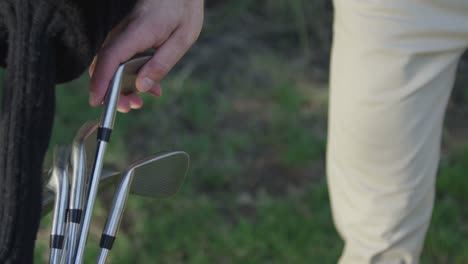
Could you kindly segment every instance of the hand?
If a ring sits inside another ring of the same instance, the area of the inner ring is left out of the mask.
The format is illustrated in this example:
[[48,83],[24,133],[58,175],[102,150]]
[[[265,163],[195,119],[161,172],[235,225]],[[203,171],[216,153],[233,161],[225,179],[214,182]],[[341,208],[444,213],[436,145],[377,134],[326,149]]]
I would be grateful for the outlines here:
[[[159,82],[181,58],[198,38],[203,24],[203,0],[140,0],[131,14],[127,17],[110,32],[90,67],[89,72],[91,76],[90,105],[96,106],[102,103],[110,82],[120,63],[124,62],[137,53],[144,51],[150,48],[156,48],[156,53],[139,71],[136,82],[137,89],[141,92],[148,92],[156,97],[161,96],[162,91]],[[144,103],[137,93],[126,95],[121,94],[118,106],[118,112],[128,112],[132,109],[140,109]]]

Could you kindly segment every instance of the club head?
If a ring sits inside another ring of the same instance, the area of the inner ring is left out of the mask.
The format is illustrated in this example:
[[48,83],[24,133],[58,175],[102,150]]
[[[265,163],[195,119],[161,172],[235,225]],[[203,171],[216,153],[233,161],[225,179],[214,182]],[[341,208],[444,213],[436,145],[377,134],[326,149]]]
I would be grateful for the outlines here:
[[67,175],[68,169],[68,165],[70,154],[70,150],[69,146],[59,145],[54,147],[53,166],[51,169],[49,179],[46,184],[47,189],[54,193],[59,193],[63,184],[64,179],[68,184],[68,175]]
[[[42,198],[41,216],[43,217],[47,215],[52,209],[53,208],[53,204],[55,197],[55,196],[54,192],[47,187],[48,184],[46,184],[43,189]],[[49,181],[50,175],[53,173],[51,172],[47,172],[47,174],[49,177],[44,179],[48,179],[47,182]]]
[[[101,182],[99,186],[99,191],[110,188],[115,188],[121,176],[121,173],[116,171],[104,169],[102,174],[101,177]],[[45,216],[52,211],[53,207],[54,199],[55,195],[53,191],[46,187],[43,192],[42,203],[42,208],[41,212],[43,217]],[[49,178],[51,174],[49,172]],[[46,178],[48,177],[43,176]]]
[[190,161],[189,156],[186,152],[180,151],[161,153],[134,163],[129,166],[127,170],[127,174],[133,171],[133,181],[131,184],[130,192],[135,195],[150,197],[157,199],[161,199],[168,198],[176,194],[180,188],[185,178],[188,171]]
[[[80,179],[84,178],[84,187],[87,183],[87,172],[92,168],[93,156],[96,150],[96,131],[98,126],[98,122],[86,122],[79,130],[74,139],[71,151],[71,161],[73,166],[72,176],[70,180],[71,186],[70,200],[71,204],[70,208],[78,208],[78,206],[73,206],[76,200],[76,194],[71,190],[83,188],[78,185],[75,178],[77,174]],[[46,183],[43,190],[42,207],[42,218],[52,210],[54,198],[54,193]],[[43,171],[42,176],[43,182],[47,183],[51,180],[53,168],[51,164],[49,167]],[[84,167],[85,169],[81,169],[81,172],[77,172],[78,169]],[[83,160],[85,160],[85,165],[83,167]]]
[[[158,191],[163,186],[157,187],[149,187],[153,184],[159,184],[156,182],[146,182],[147,177],[138,177],[134,180],[130,190],[130,194],[156,198],[160,198],[160,199],[169,197],[177,192],[177,188],[176,190],[169,188]],[[104,169],[100,179],[99,190],[100,191],[111,188],[115,188],[121,178],[123,173],[107,169]],[[46,188],[43,193],[42,206],[42,215],[43,217],[49,213],[53,209],[54,193],[50,189]],[[165,155],[173,152],[162,152],[157,155]],[[187,167],[189,164],[189,158],[187,153],[187,158]],[[42,176],[45,178],[50,177],[50,173],[48,173],[48,176]],[[176,183],[172,183],[172,186],[176,186]],[[172,180],[178,181],[180,180],[173,179]]]
[[[97,130],[99,126],[98,121],[88,121],[83,125],[77,133],[74,139],[74,144],[81,144],[84,148],[84,152],[86,159],[86,168],[88,172],[93,166],[93,158],[95,154],[97,146],[96,137],[97,139]],[[72,153],[73,155],[73,148]]]
[[186,176],[189,166],[189,156],[186,152],[180,151],[167,152],[154,155],[142,160],[132,163],[122,175],[121,180],[117,188],[114,196],[114,200],[101,237],[100,247],[101,247],[98,263],[104,263],[107,256],[107,252],[111,249],[122,217],[125,205],[129,192],[139,195],[161,199],[170,197],[176,194],[180,188]]
[[151,59],[155,51],[154,49],[150,49],[142,53],[137,54],[125,62],[121,63],[114,75],[111,85],[107,92],[105,99],[105,105],[102,117],[100,127],[108,129],[112,129],[114,125],[118,99],[120,94],[128,94],[136,91],[135,83],[137,75],[139,70],[147,61]]
[[138,72],[143,65],[150,59],[151,59],[155,52],[155,49],[149,49],[141,53],[137,54],[130,59],[123,63],[124,67],[123,74],[121,82],[121,90],[120,88],[122,94],[128,94],[136,91],[135,84]]
[[87,122],[80,128],[73,141],[71,153],[72,174],[71,185],[70,203],[69,210],[82,210],[86,187],[88,180],[87,178],[88,172],[91,168],[94,154],[96,150],[96,133],[98,126],[98,122]]
[[96,143],[98,122],[87,122],[78,131],[73,141],[71,152],[71,162],[72,168],[70,197],[67,212],[67,216],[66,241],[63,252],[68,262],[71,262],[74,254],[74,250],[77,240],[79,232],[86,193],[88,180],[88,172],[91,168],[93,159],[93,154],[95,153],[97,144]]

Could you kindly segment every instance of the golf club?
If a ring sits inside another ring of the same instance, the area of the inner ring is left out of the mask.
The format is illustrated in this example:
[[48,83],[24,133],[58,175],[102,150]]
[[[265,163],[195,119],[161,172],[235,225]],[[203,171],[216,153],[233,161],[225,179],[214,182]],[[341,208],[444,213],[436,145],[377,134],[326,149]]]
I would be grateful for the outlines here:
[[[87,192],[87,198],[85,204],[84,218],[80,230],[80,236],[76,250],[75,263],[78,264],[82,263],[83,256],[91,221],[93,209],[98,189],[103,164],[103,160],[107,144],[109,141],[114,124],[119,96],[121,92],[128,93],[134,90],[135,77],[142,65],[146,63],[152,56],[154,50],[137,55],[119,66],[114,76],[106,95],[105,103],[100,125],[98,130],[96,154],[91,175],[89,188]],[[128,82],[132,85],[125,86]]]
[[80,128],[73,141],[71,153],[72,176],[71,179],[71,187],[69,203],[67,215],[67,233],[66,238],[67,240],[63,251],[67,258],[67,262],[71,263],[73,258],[79,231],[79,227],[81,223],[84,198],[86,197],[87,174],[90,168],[90,162],[91,158],[89,153],[95,153],[96,143],[94,136],[98,126],[98,122],[87,122]]
[[[102,173],[99,187],[99,191],[100,191],[107,188],[114,187],[118,184],[118,181],[120,176],[120,172],[110,170],[106,170],[104,168]],[[54,197],[55,195],[53,191],[47,187],[46,186],[44,192],[43,190],[42,209],[42,217],[44,217],[53,210],[54,201]]]
[[120,182],[115,192],[113,202],[100,241],[100,250],[97,263],[105,263],[109,252],[112,248],[122,217],[129,192],[144,196],[162,199],[172,196],[179,190],[184,180],[188,170],[189,164],[189,155],[181,151],[175,151],[173,152],[158,154],[136,162],[132,163],[122,175]]
[[69,147],[65,146],[57,146],[54,150],[54,158],[52,175],[48,183],[48,188],[55,193],[54,211],[52,223],[52,227],[50,237],[50,250],[49,263],[59,263],[64,241],[65,217],[68,200],[69,189],[68,172],[68,166],[70,151]]

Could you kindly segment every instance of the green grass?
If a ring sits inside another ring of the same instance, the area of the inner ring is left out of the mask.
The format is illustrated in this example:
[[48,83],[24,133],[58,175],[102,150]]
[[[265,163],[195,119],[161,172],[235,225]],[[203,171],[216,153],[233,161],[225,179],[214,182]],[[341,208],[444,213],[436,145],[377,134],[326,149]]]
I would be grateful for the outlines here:
[[[179,88],[177,73],[163,83],[164,95],[160,100],[144,96],[145,109],[117,117],[115,132],[106,161],[115,167],[122,168],[131,160],[165,149],[185,149],[192,155],[192,167],[186,183],[177,197],[168,201],[155,201],[134,197],[130,197],[120,233],[110,257],[112,263],[336,263],[343,246],[333,226],[323,168],[325,145],[325,128],[326,98],[303,89],[302,75],[283,69],[280,58],[272,59],[270,55],[264,53],[251,62],[250,69],[271,79],[273,85],[259,89],[249,76],[236,80],[244,85],[236,85],[236,89],[221,89],[210,79],[189,78]],[[468,263],[467,187],[468,147],[458,153],[450,153],[441,166],[437,187],[437,198],[431,227],[428,233],[422,259],[422,263]],[[52,144],[69,142],[82,122],[99,118],[99,109],[93,109],[87,105],[87,85],[89,80],[85,77],[57,90],[57,114]],[[113,191],[108,191],[100,195],[86,257],[86,262],[92,262],[97,253],[97,243]],[[50,216],[43,221],[36,249],[38,263],[44,263],[47,258],[47,237]],[[317,104],[318,111],[307,111],[311,103]],[[283,73],[281,81],[276,81],[278,68]],[[311,89],[321,89],[310,83]],[[268,62],[262,67],[261,60]]]
[[437,199],[434,210],[432,220],[432,224],[428,233],[426,240],[425,250],[423,258],[424,263],[468,263],[468,226],[468,208],[465,206],[468,202],[468,196],[467,194],[468,180],[465,175],[468,170],[468,148],[465,148],[461,153],[454,153],[453,158],[448,161],[443,163],[441,167],[437,184]]
[[[302,111],[309,100],[296,85],[296,77],[290,71],[278,82],[260,92],[256,83],[251,83],[248,76],[239,89],[218,90],[212,79],[189,78],[181,88],[177,88],[178,74],[163,82],[164,96],[160,99],[144,97],[145,109],[118,116],[107,162],[120,169],[131,160],[165,149],[184,149],[192,155],[192,166],[188,179],[179,195],[166,203],[131,197],[121,232],[111,256],[112,263],[127,263],[132,260],[141,263],[250,263],[299,263],[307,260],[332,262],[336,260],[342,246],[332,225],[327,193],[322,171],[316,172],[312,168],[323,163],[325,139],[317,127],[325,127],[324,118],[312,112]],[[99,118],[99,110],[90,108],[87,103],[87,77],[57,89],[57,115],[51,144],[70,142],[81,123]],[[91,261],[96,255],[96,244],[106,213],[112,191],[101,195],[94,222],[87,259]],[[279,59],[265,53],[254,61],[268,61],[268,67],[255,66],[268,78],[278,78]],[[36,252],[38,260],[46,260],[47,229],[51,219],[45,219],[43,223]]]
[[[244,204],[238,201],[233,201],[224,212],[215,206],[217,203],[208,197],[200,197],[193,199],[178,198],[174,202],[152,210],[147,210],[145,205],[140,208],[146,212],[133,225],[129,231],[133,237],[123,237],[128,240],[120,245],[133,244],[135,253],[140,245],[143,249],[141,254],[136,255],[139,263],[148,263],[155,258],[160,263],[299,263],[306,259],[319,262],[325,260],[331,262],[337,257],[341,244],[337,242],[331,222],[329,209],[323,206],[326,202],[327,197],[322,188],[311,188],[309,193],[288,199],[274,199],[260,196],[252,201],[252,205]],[[248,217],[241,214],[241,207],[255,206],[255,212]],[[117,263],[125,256],[125,251],[116,250],[113,260]],[[314,195],[315,190],[320,193]]]

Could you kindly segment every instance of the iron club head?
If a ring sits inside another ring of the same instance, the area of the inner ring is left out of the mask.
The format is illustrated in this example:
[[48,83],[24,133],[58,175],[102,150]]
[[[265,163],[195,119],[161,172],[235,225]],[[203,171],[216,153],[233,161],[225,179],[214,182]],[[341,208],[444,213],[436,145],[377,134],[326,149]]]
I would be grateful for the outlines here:
[[120,224],[126,202],[129,192],[144,196],[152,197],[160,199],[167,198],[175,195],[180,188],[186,176],[189,166],[189,155],[181,151],[175,151],[173,152],[163,153],[149,157],[131,164],[122,175],[120,182],[115,192],[113,203],[102,234],[100,244],[101,249],[99,254],[98,263],[105,263],[108,252],[112,247],[117,232]]
[[[119,178],[120,180],[121,173],[117,171],[108,170],[104,169],[101,176],[100,180],[99,191],[109,188],[113,188],[117,185]],[[42,205],[42,217],[46,216],[46,215],[52,211],[53,207],[55,194],[54,194],[53,190],[49,189],[46,185],[43,192]],[[47,173],[48,176],[43,176],[50,179],[52,173]]]
[[114,76],[109,89],[106,95],[106,99],[100,126],[103,128],[112,130],[114,123],[115,119],[118,100],[120,94],[128,94],[136,91],[135,83],[138,71],[153,55],[155,51],[154,49],[149,49],[144,52],[137,54],[130,59],[120,65],[117,70]]
[[87,173],[91,167],[92,158],[92,154],[94,154],[96,149],[96,131],[98,126],[98,122],[87,122],[80,128],[73,141],[71,153],[72,174],[71,181],[71,189],[69,210],[70,216],[70,220],[74,222],[73,219],[77,220],[79,223],[79,219],[74,218],[80,218],[81,212],[83,205],[83,199],[84,201],[87,179]]
[[66,240],[64,248],[64,251],[67,256],[67,261],[71,263],[73,257],[79,230],[79,225],[81,224],[83,205],[86,194],[88,179],[88,172],[92,165],[93,155],[96,150],[96,131],[98,126],[98,122],[87,122],[78,131],[73,141],[71,152],[71,161],[72,169],[70,197],[67,214],[67,221]]

